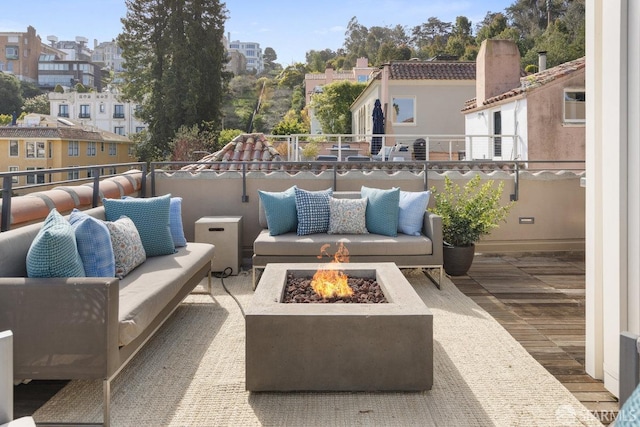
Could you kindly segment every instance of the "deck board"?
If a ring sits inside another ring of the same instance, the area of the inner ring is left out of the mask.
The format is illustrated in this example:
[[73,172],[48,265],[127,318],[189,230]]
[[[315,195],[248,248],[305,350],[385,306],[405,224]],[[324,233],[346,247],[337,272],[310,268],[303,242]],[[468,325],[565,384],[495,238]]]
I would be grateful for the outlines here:
[[462,292],[471,298],[497,320],[542,365],[553,375],[606,426],[614,420],[618,410],[618,401],[604,386],[602,382],[587,375],[584,368],[585,358],[585,260],[575,257],[527,256],[522,257],[477,255],[467,275],[450,278]]

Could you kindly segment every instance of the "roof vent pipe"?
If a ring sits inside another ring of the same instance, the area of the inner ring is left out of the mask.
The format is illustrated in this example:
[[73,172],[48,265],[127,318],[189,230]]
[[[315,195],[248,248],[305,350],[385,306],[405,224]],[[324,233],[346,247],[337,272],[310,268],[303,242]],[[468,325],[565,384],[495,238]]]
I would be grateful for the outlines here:
[[547,52],[545,51],[541,51],[539,52],[538,53],[538,72],[541,72],[547,69]]

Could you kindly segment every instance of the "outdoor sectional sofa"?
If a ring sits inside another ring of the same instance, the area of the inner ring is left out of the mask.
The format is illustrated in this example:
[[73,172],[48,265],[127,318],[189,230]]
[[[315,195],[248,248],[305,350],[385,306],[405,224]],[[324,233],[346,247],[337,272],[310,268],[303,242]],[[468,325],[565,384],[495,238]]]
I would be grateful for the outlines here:
[[[0,233],[0,330],[12,330],[14,337],[14,379],[103,379],[105,425],[109,425],[110,382],[157,330],[190,292],[206,277],[210,277],[211,264],[214,254],[214,246],[206,243],[187,243],[175,248],[175,253],[150,256],[121,279],[114,277],[65,277],[37,278],[27,277],[28,266],[27,255],[34,240],[44,224],[38,223]],[[105,208],[101,206],[83,212],[94,219],[106,220]],[[159,223],[156,230],[163,230]]]
[[[291,217],[291,193],[297,191],[295,186],[283,192],[275,193],[260,192],[259,209],[259,221],[262,229],[253,244],[253,287],[257,286],[260,272],[268,263],[298,263],[329,262],[327,255],[331,256],[341,243],[347,248],[349,255],[349,262],[393,262],[400,268],[417,268],[438,270],[436,286],[440,287],[443,276],[443,248],[442,221],[441,217],[430,212],[424,207],[413,213],[418,215],[419,224],[414,235],[399,232],[393,233],[399,222],[393,223],[393,212],[386,217],[389,221],[389,228],[382,222],[382,231],[388,234],[378,234],[380,224],[376,227],[369,215],[385,209],[384,204],[376,203],[375,199],[378,194],[394,191],[362,188],[362,191],[332,191],[330,195],[332,199],[362,200],[364,193],[369,196],[366,203],[365,224],[367,229],[353,233],[347,228],[330,235],[330,229],[326,232],[299,233],[299,221],[294,228],[286,224],[287,216]],[[314,220],[323,215],[312,199],[308,213]],[[295,212],[296,218],[304,217],[305,213],[300,213],[300,197],[292,203],[298,203]],[[398,189],[393,189],[410,198],[421,193],[402,192]],[[344,206],[345,210],[353,213],[353,206]],[[321,192],[305,192],[312,196]],[[274,232],[273,224],[279,229]]]

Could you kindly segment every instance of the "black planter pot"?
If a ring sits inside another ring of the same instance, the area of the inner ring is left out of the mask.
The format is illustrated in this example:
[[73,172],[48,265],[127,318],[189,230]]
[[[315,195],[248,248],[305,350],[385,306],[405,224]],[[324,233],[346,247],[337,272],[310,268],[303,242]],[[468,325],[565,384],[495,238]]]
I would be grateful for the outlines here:
[[443,249],[444,269],[447,274],[451,276],[461,276],[467,273],[473,261],[475,250],[475,246],[473,243],[471,246],[461,247],[443,245]]

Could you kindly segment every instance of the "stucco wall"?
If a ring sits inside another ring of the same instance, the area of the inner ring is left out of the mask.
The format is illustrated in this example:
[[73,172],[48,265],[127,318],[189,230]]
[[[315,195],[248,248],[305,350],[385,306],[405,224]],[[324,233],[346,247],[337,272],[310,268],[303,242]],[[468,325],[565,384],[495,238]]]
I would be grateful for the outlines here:
[[[513,252],[584,251],[584,189],[579,186],[580,175],[572,173],[536,173],[522,172],[520,176],[519,199],[513,208],[506,222],[479,243],[478,250],[482,252]],[[183,197],[183,219],[187,240],[193,240],[195,220],[203,216],[243,215],[243,236],[242,245],[245,258],[252,254],[252,244],[260,229],[258,222],[258,190],[271,191],[282,191],[295,184],[302,188],[310,190],[320,190],[333,186],[333,171],[326,171],[317,175],[310,172],[301,172],[291,177],[279,172],[268,173],[249,172],[246,183],[248,202],[242,202],[242,176],[234,172],[226,173],[205,171],[195,174],[179,172],[171,175],[162,173],[158,174],[156,182],[156,193]],[[406,171],[397,172],[391,175],[384,171],[366,172],[352,171],[338,176],[336,190],[358,190],[363,185],[380,188],[390,188],[396,186],[407,191],[421,191],[426,187],[423,173],[416,174]],[[483,179],[505,182],[504,201],[508,202],[510,194],[514,192],[514,176],[500,171],[488,175],[483,174]],[[429,172],[427,178],[427,188],[441,189],[444,183],[444,176],[436,172]],[[450,177],[462,185],[476,173],[446,172]],[[519,217],[534,218],[534,224],[519,224]]]
[[528,116],[527,120],[529,155],[529,160],[585,160],[585,125],[565,124],[563,120],[563,88],[584,89],[585,82],[584,69],[574,75],[566,79],[560,79],[528,94]]

